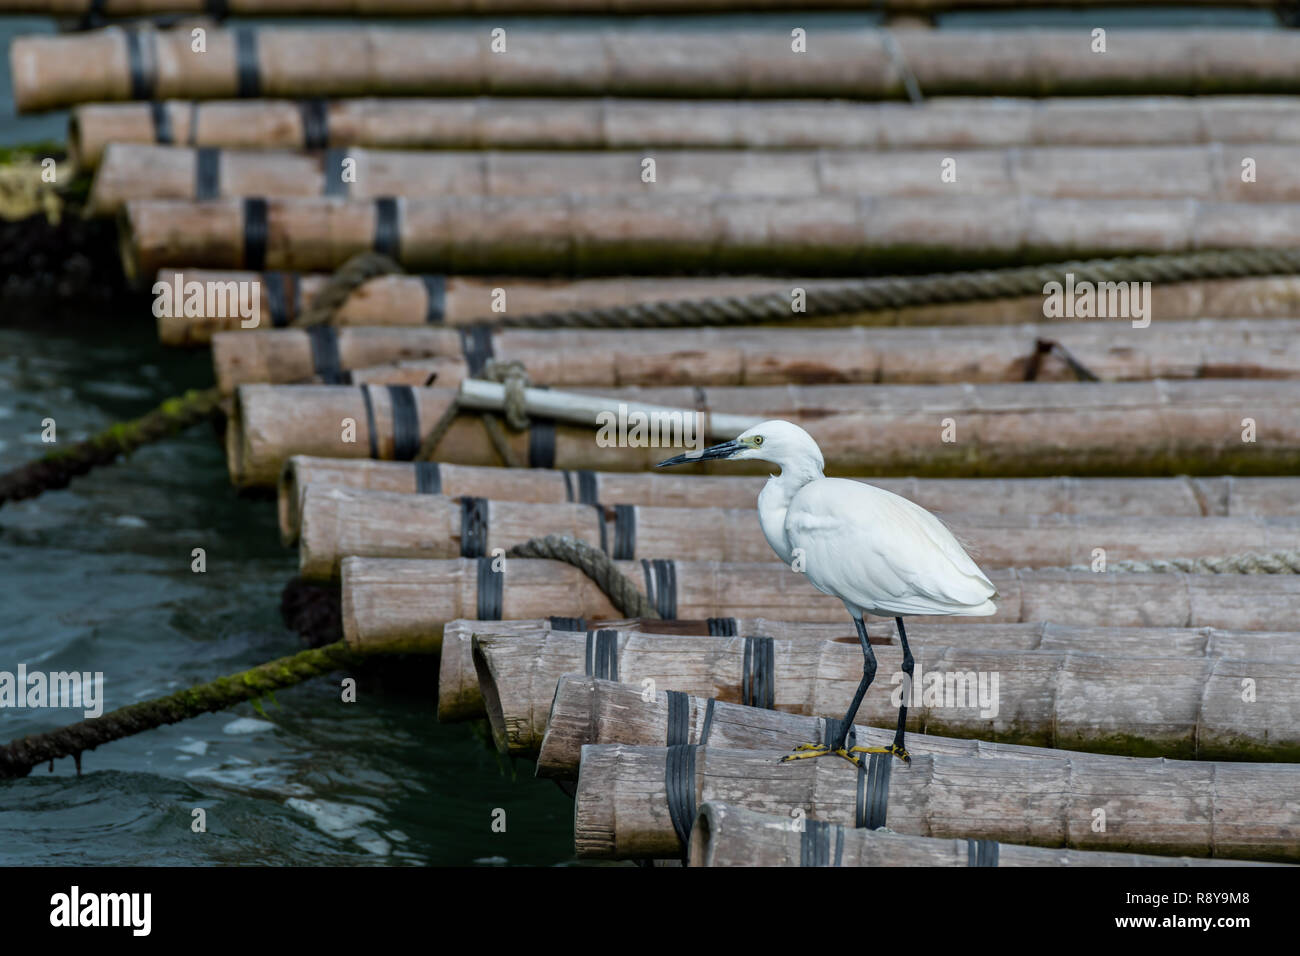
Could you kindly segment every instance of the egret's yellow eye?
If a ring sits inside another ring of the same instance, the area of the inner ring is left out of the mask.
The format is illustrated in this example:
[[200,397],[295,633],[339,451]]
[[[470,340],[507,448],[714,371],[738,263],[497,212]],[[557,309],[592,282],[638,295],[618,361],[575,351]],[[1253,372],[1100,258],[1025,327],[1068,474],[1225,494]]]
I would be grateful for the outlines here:
[[761,446],[763,443],[763,438],[760,434],[759,436],[754,436],[753,441],[754,446]]

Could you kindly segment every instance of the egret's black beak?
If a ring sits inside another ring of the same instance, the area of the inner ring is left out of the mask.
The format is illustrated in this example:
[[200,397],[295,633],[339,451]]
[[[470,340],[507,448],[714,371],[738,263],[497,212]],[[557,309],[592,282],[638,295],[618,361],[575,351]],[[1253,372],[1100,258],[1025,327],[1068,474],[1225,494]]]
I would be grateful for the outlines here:
[[661,467],[698,462],[713,459],[724,459],[747,448],[746,445],[736,440],[733,440],[706,448],[701,451],[687,453],[659,462],[655,467]]

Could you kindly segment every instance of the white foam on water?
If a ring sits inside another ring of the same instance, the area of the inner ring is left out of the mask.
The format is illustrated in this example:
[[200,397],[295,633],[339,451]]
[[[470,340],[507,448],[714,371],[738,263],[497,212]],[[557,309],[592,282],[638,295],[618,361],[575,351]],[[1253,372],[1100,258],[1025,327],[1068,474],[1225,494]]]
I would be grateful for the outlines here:
[[272,765],[253,765],[250,761],[231,757],[218,767],[202,767],[186,772],[185,777],[204,779],[234,789],[265,792],[286,797],[309,796],[312,792],[310,787],[289,780],[292,768]]
[[269,722],[252,718],[242,717],[223,725],[223,732],[227,734],[238,735],[259,733],[274,729],[275,725]]
[[[203,740],[194,740],[193,742],[177,745],[176,749],[186,753],[202,756],[206,755],[208,748],[208,742]],[[187,741],[192,738],[186,738]]]
[[364,850],[375,855],[388,856],[392,850],[391,844],[373,831],[363,828],[362,824],[372,823],[378,819],[378,813],[366,807],[329,801],[291,798],[285,802],[290,807],[310,817],[320,830],[338,839],[352,839]]

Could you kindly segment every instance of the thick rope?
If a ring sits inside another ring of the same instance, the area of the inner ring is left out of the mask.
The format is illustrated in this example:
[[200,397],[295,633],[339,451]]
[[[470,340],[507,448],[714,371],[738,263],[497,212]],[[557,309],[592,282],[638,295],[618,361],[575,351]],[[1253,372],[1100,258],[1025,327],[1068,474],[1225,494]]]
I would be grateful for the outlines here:
[[565,535],[548,535],[532,539],[509,549],[506,554],[511,557],[548,559],[562,561],[579,569],[593,581],[626,618],[660,618],[658,613],[647,598],[604,552],[580,540]]
[[108,742],[206,713],[217,711],[332,671],[353,666],[365,656],[348,648],[345,642],[340,641],[320,648],[315,648],[163,697],[122,707],[95,719],[85,720],[53,731],[22,737],[0,748],[0,779],[26,776],[34,766],[60,757],[73,756],[80,771],[80,754]]
[[[1300,548],[1261,554],[1253,552],[1223,556],[1213,556],[1190,558],[1154,559],[1149,561],[1125,560],[1107,564],[1106,572],[1160,573],[1178,572],[1200,574],[1277,574],[1300,573]],[[1075,565],[1065,569],[1072,571],[1091,571],[1091,567],[1087,565]]]
[[793,313],[788,291],[684,300],[673,300],[591,309],[577,309],[500,318],[499,326],[535,328],[570,327],[595,328],[618,327],[640,328],[745,325],[773,322],[785,323],[828,316],[891,310],[914,306],[1041,295],[1047,282],[1060,282],[1067,271],[1074,274],[1076,282],[1141,282],[1166,283],[1202,279],[1229,278],[1300,273],[1300,248],[1227,250],[1182,254],[1070,261],[1029,267],[879,278],[805,289],[805,311]]
[[65,450],[52,452],[39,459],[0,475],[0,505],[9,500],[19,500],[36,496],[47,490],[66,487],[73,477],[84,474],[96,466],[110,464],[120,455],[128,454],[141,446],[180,432],[216,414],[219,410],[221,397],[217,388],[202,391],[192,390],[181,396],[168,399],[157,408],[135,420],[117,423],[106,430]]
[[307,327],[325,324],[332,324],[337,312],[357,289],[371,279],[386,275],[401,274],[403,269],[390,258],[375,252],[362,252],[348,259],[333,273],[311,301],[290,324],[295,327]]
[[[516,361],[504,362],[488,359],[479,377],[505,385],[505,405],[503,414],[508,425],[517,432],[528,428],[530,423],[525,406],[524,390],[528,384],[528,378],[522,362]],[[416,461],[433,461],[439,444],[456,419],[463,411],[457,397],[453,399],[422,443],[415,457]],[[480,418],[497,454],[509,468],[525,467],[512,450],[495,414],[490,412],[480,412]]]

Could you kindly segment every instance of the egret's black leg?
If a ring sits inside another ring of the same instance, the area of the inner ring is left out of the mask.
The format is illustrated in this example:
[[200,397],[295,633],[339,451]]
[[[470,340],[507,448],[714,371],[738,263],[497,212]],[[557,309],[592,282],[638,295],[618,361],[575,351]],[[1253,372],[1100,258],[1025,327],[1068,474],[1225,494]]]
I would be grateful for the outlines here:
[[847,739],[847,735],[852,726],[858,710],[869,686],[874,678],[877,667],[877,662],[869,641],[864,622],[861,618],[854,618],[864,656],[863,675],[840,731],[833,749],[844,749]]
[[897,616],[895,619],[903,653],[902,671],[907,675],[903,686],[904,692],[899,712],[896,735],[891,746],[887,748],[875,748],[855,747],[852,752],[885,753],[896,755],[905,762],[910,762],[910,755],[904,746],[904,742],[907,708],[907,701],[911,695],[914,666],[914,660],[909,647],[902,618]]
[[877,664],[862,618],[854,617],[855,623],[864,657],[863,675],[851,705],[833,743],[829,746],[823,743],[813,743],[801,745],[792,753],[781,759],[785,761],[818,757],[830,754],[838,755],[861,767],[860,759],[846,749],[847,735],[852,728],[854,719],[868,688],[876,674]]
[[907,639],[904,623],[902,617],[896,617],[895,621],[903,652],[902,669],[906,676],[904,684],[905,692],[903,696],[899,712],[897,730],[894,742],[895,749],[905,754],[904,739],[907,714],[907,703],[912,691],[912,683],[914,668],[914,660]]

